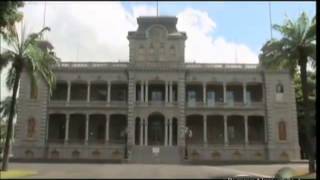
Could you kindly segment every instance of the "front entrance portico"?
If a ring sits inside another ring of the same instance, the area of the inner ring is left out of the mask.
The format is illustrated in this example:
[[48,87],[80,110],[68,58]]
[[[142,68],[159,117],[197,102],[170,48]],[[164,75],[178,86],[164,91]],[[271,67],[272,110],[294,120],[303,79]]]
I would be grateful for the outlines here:
[[155,146],[163,146],[165,143],[165,117],[160,113],[152,113],[148,118],[148,145]]

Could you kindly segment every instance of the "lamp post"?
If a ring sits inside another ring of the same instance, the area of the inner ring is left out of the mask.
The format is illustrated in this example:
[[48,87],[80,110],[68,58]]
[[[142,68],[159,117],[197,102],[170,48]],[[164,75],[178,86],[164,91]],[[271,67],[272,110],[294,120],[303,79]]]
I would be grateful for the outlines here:
[[128,159],[128,152],[127,143],[128,135],[127,128],[126,128],[121,132],[121,136],[124,137],[124,159]]
[[191,129],[190,129],[187,127],[185,127],[184,136],[185,134],[185,155],[184,159],[187,160],[188,158],[188,144],[189,138],[193,137],[192,136],[192,132]]

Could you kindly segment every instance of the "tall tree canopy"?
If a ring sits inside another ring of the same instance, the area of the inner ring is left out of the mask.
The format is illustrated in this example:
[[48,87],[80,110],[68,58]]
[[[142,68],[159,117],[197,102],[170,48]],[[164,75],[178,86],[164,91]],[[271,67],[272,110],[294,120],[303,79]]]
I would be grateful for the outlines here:
[[39,79],[46,82],[49,88],[51,95],[51,90],[55,83],[55,78],[54,74],[52,70],[52,65],[56,64],[58,60],[53,50],[53,47],[50,42],[42,39],[43,32],[51,30],[47,27],[43,28],[42,30],[37,33],[26,34],[25,29],[23,25],[21,25],[21,33],[19,34],[15,26],[9,29],[7,33],[4,34],[4,38],[10,47],[7,50],[1,54],[0,62],[0,70],[6,66],[9,65],[9,70],[6,81],[6,84],[9,90],[12,90],[10,109],[8,121],[6,139],[5,143],[3,160],[2,165],[2,170],[5,171],[8,169],[8,163],[12,133],[13,125],[13,119],[15,111],[17,92],[19,85],[20,79],[22,72],[26,72],[26,75],[30,77],[31,83],[31,90],[33,95],[37,90],[37,79]]
[[272,39],[265,44],[261,50],[262,52],[259,56],[261,64],[268,68],[282,69],[285,68],[289,69],[293,78],[298,69],[301,84],[303,108],[303,125],[305,130],[308,149],[309,163],[309,172],[315,172],[315,165],[314,156],[315,150],[314,146],[315,140],[312,131],[315,119],[310,116],[311,105],[310,102],[309,97],[311,89],[307,80],[307,64],[310,63],[314,68],[316,61],[316,19],[314,16],[311,21],[304,11],[297,20],[293,21],[287,18],[283,25],[273,25],[273,29],[274,29],[281,33],[282,37],[281,39]]
[[24,5],[25,4],[21,1],[0,1],[0,34],[3,34],[6,28],[11,27],[17,22],[21,20],[23,16],[24,15],[20,12],[18,10],[19,7],[23,7]]

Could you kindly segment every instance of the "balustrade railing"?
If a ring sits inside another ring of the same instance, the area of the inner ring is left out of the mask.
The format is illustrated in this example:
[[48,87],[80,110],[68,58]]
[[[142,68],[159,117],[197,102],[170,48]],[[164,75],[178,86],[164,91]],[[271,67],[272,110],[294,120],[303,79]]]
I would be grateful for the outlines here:
[[126,68],[128,66],[128,62],[61,62],[57,64],[53,67],[66,68],[87,68],[94,67],[98,68],[111,67]]
[[[182,64],[173,63],[169,61],[165,62],[144,62],[143,65],[150,66],[159,65],[172,64],[176,64],[177,66],[181,66],[187,68],[208,68],[227,69],[255,69],[259,68],[259,64],[231,64],[211,63],[193,63],[187,62],[181,65]],[[99,68],[110,67],[125,68],[129,66],[127,65],[133,64],[131,65],[141,64],[139,63],[133,63],[135,62],[130,63],[127,61],[119,61],[117,62],[61,62],[55,65],[54,66],[54,67],[63,68],[92,68],[90,67]]]
[[188,68],[208,68],[225,69],[255,69],[259,68],[259,64],[219,64],[203,63],[185,63],[185,67]]
[[[75,145],[80,144],[78,145],[83,145],[85,144],[85,140],[83,139],[70,139],[67,141],[66,141],[63,139],[48,139],[48,144],[58,144],[56,145],[62,144],[60,145],[67,144],[71,144]],[[111,140],[107,141],[104,139],[89,139],[88,142],[89,145],[103,145],[110,144],[108,145],[116,144],[114,145],[118,144],[119,145],[124,144],[124,140],[119,139],[113,140],[115,139],[109,139]]]

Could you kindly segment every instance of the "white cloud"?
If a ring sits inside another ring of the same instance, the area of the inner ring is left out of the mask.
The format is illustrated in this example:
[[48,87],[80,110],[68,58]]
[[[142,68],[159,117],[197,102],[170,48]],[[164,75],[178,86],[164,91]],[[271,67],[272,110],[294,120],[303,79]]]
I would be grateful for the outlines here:
[[140,16],[156,16],[156,8],[150,7],[152,6],[141,5],[139,6],[134,6],[132,12],[133,10],[133,17],[136,18]]
[[177,27],[178,29],[187,33],[187,37],[185,53],[186,61],[204,62],[211,63],[258,63],[258,58],[256,54],[245,45],[227,41],[222,37],[214,38],[209,34],[213,32],[216,27],[215,22],[209,17],[207,12],[197,10],[189,8],[181,12],[177,15],[178,19],[178,23]]
[[[132,31],[137,29],[137,25],[136,18],[139,16],[156,15],[156,11],[155,7],[143,5],[133,6],[132,11],[127,11],[120,2],[67,2],[63,3],[59,2],[47,2],[46,24],[53,30],[47,36],[54,45],[59,56],[65,61],[107,61],[128,60],[129,50],[127,36],[128,31]],[[235,53],[238,58],[238,63],[258,63],[257,55],[250,50],[246,45],[227,41],[222,37],[217,37],[213,38],[211,34],[217,26],[213,19],[209,17],[207,12],[188,8],[178,14],[178,29],[187,32],[188,38],[186,42],[186,59],[191,59],[197,62],[228,63],[235,63]],[[33,27],[32,31],[36,31],[40,29],[43,23],[43,15],[44,3],[34,3],[26,5],[23,9],[27,24]]]
[[[111,61],[124,60],[128,61],[129,51],[127,36],[128,31],[133,31],[137,29],[137,22],[136,18],[139,16],[156,15],[156,10],[154,7],[143,5],[134,6],[131,12],[125,9],[123,5],[119,2],[47,2],[46,13],[46,25],[50,27],[51,31],[47,34],[48,39],[52,42],[59,57],[64,61]],[[188,38],[186,42],[186,60],[194,60],[198,62],[225,63],[235,63],[235,49],[237,49],[238,63],[258,63],[257,55],[250,50],[246,45],[227,41],[222,37],[213,38],[210,34],[218,25],[209,17],[207,12],[187,8],[178,14],[178,29],[187,33]],[[32,32],[39,31],[43,24],[44,2],[27,2],[25,6],[22,10],[25,17],[24,21],[27,26],[27,32]],[[7,93],[1,81],[2,98]],[[4,78],[2,75],[2,82]]]

